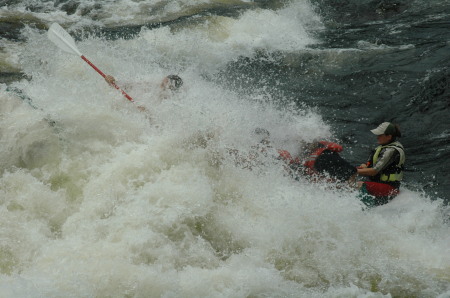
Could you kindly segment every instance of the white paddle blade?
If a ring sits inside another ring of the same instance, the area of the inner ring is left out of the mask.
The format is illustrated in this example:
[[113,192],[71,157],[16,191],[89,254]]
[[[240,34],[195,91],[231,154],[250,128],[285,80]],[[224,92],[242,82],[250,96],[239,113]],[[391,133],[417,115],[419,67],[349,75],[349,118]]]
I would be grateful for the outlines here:
[[56,45],[61,49],[69,53],[79,55],[77,56],[82,56],[81,52],[76,47],[74,39],[58,24],[57,23],[53,23],[50,27],[48,31],[48,38]]

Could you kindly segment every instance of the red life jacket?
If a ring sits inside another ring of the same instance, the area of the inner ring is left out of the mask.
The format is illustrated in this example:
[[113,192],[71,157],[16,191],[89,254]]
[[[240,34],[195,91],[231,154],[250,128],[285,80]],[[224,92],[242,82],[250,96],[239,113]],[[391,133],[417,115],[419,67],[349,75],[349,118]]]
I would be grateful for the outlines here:
[[340,152],[344,149],[341,145],[331,142],[324,141],[320,141],[319,143],[318,141],[318,146],[308,157],[303,164],[304,165],[306,169],[308,174],[316,174],[314,167],[316,160],[323,152],[323,151],[328,150],[335,152]]

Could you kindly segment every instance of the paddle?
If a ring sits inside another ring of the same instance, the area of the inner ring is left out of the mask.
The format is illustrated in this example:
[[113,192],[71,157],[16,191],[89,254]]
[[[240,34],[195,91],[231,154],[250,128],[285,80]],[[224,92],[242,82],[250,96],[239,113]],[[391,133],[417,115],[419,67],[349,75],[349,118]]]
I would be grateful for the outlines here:
[[[73,38],[57,23],[53,23],[50,27],[48,31],[48,38],[56,45],[61,49],[66,52],[80,56],[80,57],[99,73],[103,78],[107,76],[91,62],[80,52],[76,46]],[[120,88],[112,81],[111,85],[121,92],[127,99],[133,102],[133,99],[124,91]]]

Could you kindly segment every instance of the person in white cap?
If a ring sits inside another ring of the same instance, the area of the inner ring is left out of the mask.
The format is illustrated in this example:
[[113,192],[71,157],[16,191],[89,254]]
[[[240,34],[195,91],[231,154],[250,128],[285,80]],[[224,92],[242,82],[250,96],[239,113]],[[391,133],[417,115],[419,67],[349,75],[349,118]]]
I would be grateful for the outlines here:
[[366,193],[372,196],[366,196],[362,200],[365,204],[370,206],[386,204],[396,196],[399,192],[400,183],[403,177],[403,173],[405,161],[405,151],[403,145],[397,141],[397,137],[401,137],[401,133],[398,125],[388,122],[384,122],[370,132],[376,135],[379,146],[373,151],[366,164],[360,165],[357,170],[357,174],[368,177],[370,181],[361,181],[357,183],[363,193]]

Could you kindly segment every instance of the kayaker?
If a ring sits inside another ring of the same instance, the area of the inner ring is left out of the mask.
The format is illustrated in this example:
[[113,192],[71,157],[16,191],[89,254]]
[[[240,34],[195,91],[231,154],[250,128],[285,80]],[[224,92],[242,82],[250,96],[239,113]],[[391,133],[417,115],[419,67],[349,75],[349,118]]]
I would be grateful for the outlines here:
[[378,147],[374,149],[366,163],[359,166],[357,170],[358,175],[368,177],[369,181],[361,181],[357,182],[360,189],[363,195],[362,200],[366,205],[371,206],[382,205],[387,203],[394,198],[398,194],[401,181],[403,177],[403,173],[405,161],[405,153],[403,145],[396,139],[402,136],[398,125],[388,122],[384,122],[376,128],[370,131],[377,136]]
[[[169,75],[165,77],[164,77],[160,85],[161,89],[164,90],[176,91],[177,90],[183,85],[183,80],[177,75]],[[106,82],[110,85],[117,83],[114,77],[110,75],[106,75],[105,78]]]
[[[169,97],[170,97],[171,93],[175,92],[179,90],[183,84],[183,81],[181,77],[177,75],[171,75],[164,77],[160,84],[160,91],[159,98],[161,99],[165,99]],[[105,78],[106,82],[111,86],[116,83],[116,81],[114,77],[110,75],[106,75]],[[138,106],[138,110],[144,111],[146,110],[144,106]],[[127,89],[127,87],[125,84],[125,89]]]

